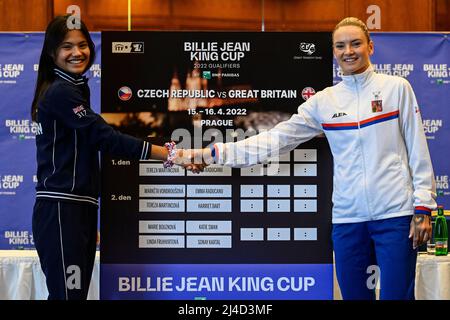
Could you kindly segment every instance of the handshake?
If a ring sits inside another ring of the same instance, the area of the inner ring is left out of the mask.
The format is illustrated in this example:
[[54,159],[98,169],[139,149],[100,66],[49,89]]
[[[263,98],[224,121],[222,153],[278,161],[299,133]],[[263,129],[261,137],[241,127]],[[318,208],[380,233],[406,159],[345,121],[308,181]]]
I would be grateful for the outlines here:
[[198,173],[203,172],[204,168],[213,163],[214,163],[214,158],[212,152],[210,148],[205,148],[201,149],[177,149],[173,158],[173,163],[177,165],[182,166],[186,169],[194,173]]

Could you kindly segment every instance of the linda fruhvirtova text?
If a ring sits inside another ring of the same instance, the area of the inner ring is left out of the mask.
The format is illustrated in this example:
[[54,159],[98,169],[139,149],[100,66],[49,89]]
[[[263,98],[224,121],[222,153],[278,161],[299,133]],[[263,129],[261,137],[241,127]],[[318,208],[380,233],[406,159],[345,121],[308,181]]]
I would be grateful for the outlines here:
[[291,291],[295,292],[308,291],[317,283],[313,277],[291,277],[281,277],[277,278],[267,277],[182,277],[178,278],[170,277],[118,277],[118,288],[119,292],[171,292],[175,291],[180,292],[221,292],[225,291],[234,292],[270,292],[277,291],[284,292]]
[[245,57],[245,52],[250,52],[250,42],[225,42],[221,43],[215,42],[184,42],[184,51],[189,52],[191,61],[195,61],[199,62],[206,61],[239,61]]

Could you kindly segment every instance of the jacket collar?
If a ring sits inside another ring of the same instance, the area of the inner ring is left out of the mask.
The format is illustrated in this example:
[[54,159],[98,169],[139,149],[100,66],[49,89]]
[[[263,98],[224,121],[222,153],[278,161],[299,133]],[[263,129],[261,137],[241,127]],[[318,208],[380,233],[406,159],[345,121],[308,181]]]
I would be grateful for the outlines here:
[[348,75],[342,75],[342,79],[345,85],[354,85],[356,81],[359,85],[362,85],[369,81],[370,78],[375,74],[373,66],[370,64],[368,68],[363,72],[358,74]]
[[55,75],[75,85],[82,85],[87,83],[88,79],[84,76],[65,71],[58,67],[55,67],[54,70]]

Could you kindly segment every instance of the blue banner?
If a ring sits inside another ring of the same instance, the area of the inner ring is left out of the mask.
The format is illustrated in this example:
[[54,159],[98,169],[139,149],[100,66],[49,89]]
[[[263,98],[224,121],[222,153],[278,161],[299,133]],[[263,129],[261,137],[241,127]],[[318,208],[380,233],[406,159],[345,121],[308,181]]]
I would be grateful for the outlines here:
[[[38,63],[43,41],[44,33],[0,33],[0,210],[0,249],[10,249],[33,248],[31,225],[32,207],[34,203],[36,171],[34,130],[30,118],[30,106],[34,92]],[[449,156],[448,139],[450,132],[450,104],[450,40],[448,34],[438,33],[371,33],[376,48],[372,60],[377,71],[402,76],[409,80],[416,94],[420,108],[436,177],[438,194],[437,202],[450,209],[450,192],[448,182],[450,163],[446,160]],[[91,33],[96,46],[97,59],[88,74],[91,91],[91,101],[93,109],[100,113],[100,84],[101,72],[100,33]],[[335,82],[339,81],[339,70],[335,64],[333,71]]]
[[[0,168],[0,249],[30,249],[34,248],[31,225],[33,207],[35,196],[36,174],[35,128],[32,123],[30,113],[36,82],[39,59],[43,43],[44,33],[1,33],[0,38]],[[94,110],[100,113],[100,79],[101,75],[100,64],[100,33],[92,33],[92,38],[96,46],[97,59],[95,63],[87,74],[91,91],[91,102]]]
[[333,300],[333,293],[329,286],[333,281],[333,266],[329,264],[155,264],[151,265],[141,264],[102,264],[100,272],[102,287],[100,299],[105,300],[147,299],[152,300],[215,300],[299,300],[312,299]]

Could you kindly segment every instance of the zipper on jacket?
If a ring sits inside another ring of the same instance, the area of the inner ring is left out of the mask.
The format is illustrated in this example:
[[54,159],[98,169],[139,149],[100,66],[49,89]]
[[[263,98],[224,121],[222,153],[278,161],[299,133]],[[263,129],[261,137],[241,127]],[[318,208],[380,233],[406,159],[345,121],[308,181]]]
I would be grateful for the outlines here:
[[75,128],[74,131],[74,156],[73,173],[73,182],[71,190],[71,192],[73,192],[75,185],[76,179],[76,175],[77,157],[77,132]]
[[367,206],[368,212],[371,218],[372,214],[369,199],[367,192],[367,181],[366,176],[365,159],[364,155],[362,142],[360,130],[361,130],[360,123],[360,112],[359,114],[360,106],[360,98],[358,85],[356,77],[353,75],[354,82],[356,90],[357,96],[357,112],[358,134],[358,140],[360,147],[363,164],[363,174],[364,188],[364,192],[366,199]]
[[53,125],[54,129],[53,145],[52,152],[52,158],[53,170],[51,174],[45,178],[43,183],[45,188],[47,189],[46,182],[48,178],[55,174],[56,170],[55,159],[56,138],[56,133],[57,135],[56,128],[56,120],[53,121],[54,127]]

